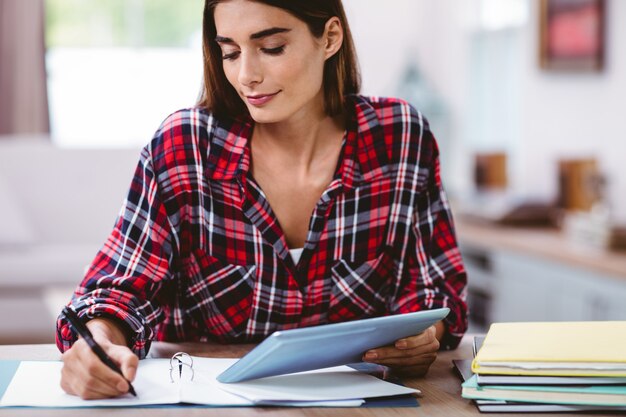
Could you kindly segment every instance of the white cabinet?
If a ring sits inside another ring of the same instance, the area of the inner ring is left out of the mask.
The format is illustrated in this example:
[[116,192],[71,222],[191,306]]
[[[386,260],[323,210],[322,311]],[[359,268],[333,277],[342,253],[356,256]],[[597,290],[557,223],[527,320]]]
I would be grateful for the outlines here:
[[461,242],[461,247],[468,274],[468,301],[470,309],[470,320],[474,331],[484,331],[491,322],[512,321],[565,321],[588,320],[626,320],[626,279],[572,265],[562,261],[510,249],[501,249]]

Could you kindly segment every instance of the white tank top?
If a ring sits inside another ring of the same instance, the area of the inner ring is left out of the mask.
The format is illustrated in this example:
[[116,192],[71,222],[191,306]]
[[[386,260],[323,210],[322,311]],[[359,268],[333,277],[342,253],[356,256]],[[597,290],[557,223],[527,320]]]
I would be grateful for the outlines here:
[[289,250],[291,256],[295,265],[297,265],[301,256],[302,252],[303,252],[303,248],[299,248],[297,249],[293,249]]

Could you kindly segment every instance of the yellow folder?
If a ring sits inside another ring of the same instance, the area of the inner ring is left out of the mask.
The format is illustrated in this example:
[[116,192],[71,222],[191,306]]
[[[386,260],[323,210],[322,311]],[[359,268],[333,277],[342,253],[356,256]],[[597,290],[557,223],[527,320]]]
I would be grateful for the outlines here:
[[491,326],[481,348],[472,362],[472,372],[480,374],[575,376],[626,376],[626,321],[596,321],[594,322],[540,322],[496,323]]

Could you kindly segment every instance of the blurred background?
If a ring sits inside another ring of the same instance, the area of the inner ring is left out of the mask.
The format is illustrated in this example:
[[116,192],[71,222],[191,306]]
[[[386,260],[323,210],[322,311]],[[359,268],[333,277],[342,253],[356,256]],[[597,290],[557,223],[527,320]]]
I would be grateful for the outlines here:
[[[493,321],[567,320],[626,320],[626,127],[623,114],[626,94],[626,24],[626,1],[611,0],[344,0],[361,64],[364,95],[400,96],[425,113],[440,145],[443,180],[454,211],[458,236],[469,275],[468,299],[471,311],[471,331],[482,332]],[[140,151],[168,113],[194,105],[202,82],[201,32],[202,0],[0,0],[0,317],[0,343],[53,342],[55,318],[109,232],[127,190]]]

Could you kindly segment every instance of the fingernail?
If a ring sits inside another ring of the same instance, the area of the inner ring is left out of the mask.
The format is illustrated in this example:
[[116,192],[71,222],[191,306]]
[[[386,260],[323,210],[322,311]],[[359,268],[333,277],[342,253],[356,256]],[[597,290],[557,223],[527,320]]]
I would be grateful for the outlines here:
[[374,359],[378,357],[378,354],[375,352],[367,352],[365,356],[366,358],[370,359]]
[[407,346],[407,342],[405,341],[399,341],[394,345],[398,348],[406,348]]
[[125,382],[122,381],[118,383],[117,386],[118,391],[123,392],[127,392],[129,389],[128,384]]

